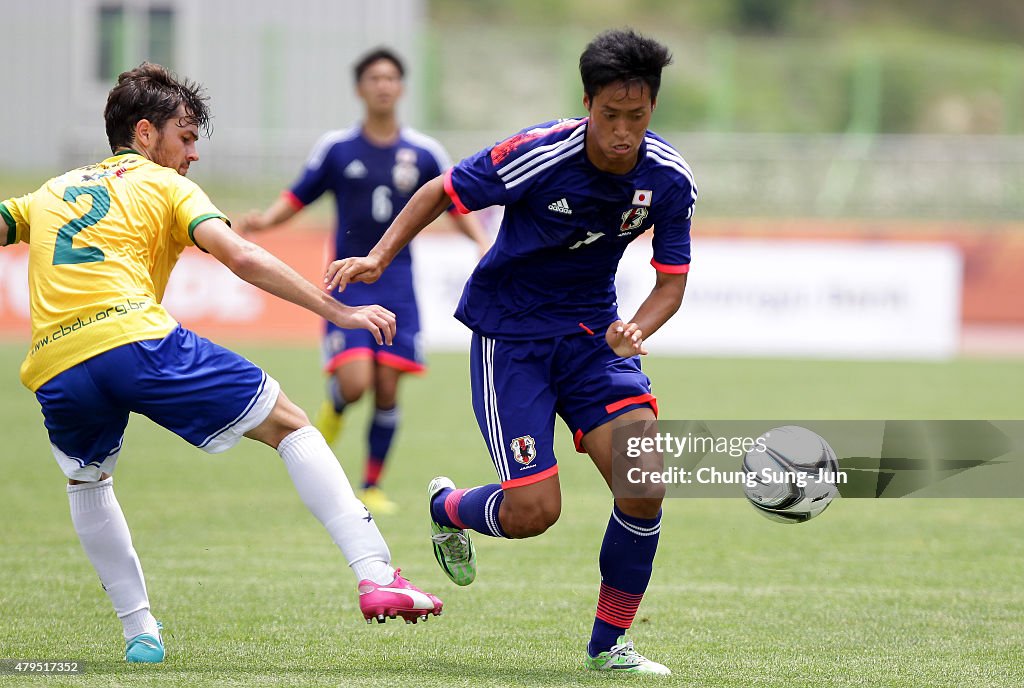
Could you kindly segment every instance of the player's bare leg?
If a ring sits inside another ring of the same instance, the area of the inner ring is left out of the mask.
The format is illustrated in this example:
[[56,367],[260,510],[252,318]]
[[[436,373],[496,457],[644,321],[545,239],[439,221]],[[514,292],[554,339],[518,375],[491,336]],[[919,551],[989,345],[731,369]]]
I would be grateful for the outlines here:
[[561,499],[559,479],[557,473],[539,482],[522,486],[504,489],[504,499],[499,510],[499,518],[502,528],[508,537],[516,539],[533,537],[542,534],[559,519],[561,507]]
[[320,432],[310,424],[303,411],[281,393],[273,410],[263,422],[245,435],[277,449],[303,502],[329,533],[358,579],[361,612],[368,621],[375,618],[380,622],[398,616],[414,623],[430,614],[439,615],[442,609],[441,600],[414,587],[392,567],[390,552],[370,513],[356,496],[340,464]]
[[[655,428],[653,422],[657,420],[652,409],[646,408],[639,408],[618,416],[615,420],[599,426],[583,436],[581,443],[598,469],[610,490],[613,489],[613,431],[619,424],[632,423],[645,423],[648,432],[654,432]],[[661,509],[664,496],[664,485],[657,483],[647,485],[647,495],[643,497],[615,497],[615,505],[629,516],[648,519],[657,517]]]

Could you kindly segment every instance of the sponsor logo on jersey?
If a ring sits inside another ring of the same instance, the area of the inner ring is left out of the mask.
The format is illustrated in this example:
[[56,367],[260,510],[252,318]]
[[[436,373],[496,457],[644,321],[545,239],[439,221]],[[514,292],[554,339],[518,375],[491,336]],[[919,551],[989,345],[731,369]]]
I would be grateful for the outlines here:
[[343,172],[343,176],[350,179],[363,178],[367,176],[368,171],[364,163],[357,159],[355,159],[346,166]]
[[527,435],[516,438],[511,441],[510,446],[514,459],[519,463],[525,466],[529,466],[537,456],[534,437]]
[[649,214],[648,210],[643,207],[635,207],[622,213],[622,222],[620,226],[620,231],[625,233],[632,231],[640,227]]
[[97,181],[112,175],[121,178],[129,170],[123,165],[113,168],[107,167],[102,169],[102,165],[94,165],[83,169],[87,170],[101,168],[98,172],[82,174],[81,181],[86,182]]
[[549,210],[562,214],[571,215],[572,211],[568,204],[566,199],[564,197],[548,205]]
[[634,206],[650,207],[653,194],[653,190],[635,190],[632,202]]

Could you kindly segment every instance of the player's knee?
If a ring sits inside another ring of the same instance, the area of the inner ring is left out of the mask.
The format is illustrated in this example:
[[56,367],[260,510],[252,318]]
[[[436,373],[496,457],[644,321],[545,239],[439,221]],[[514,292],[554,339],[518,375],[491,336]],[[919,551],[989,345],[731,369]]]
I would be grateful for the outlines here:
[[556,522],[560,515],[560,503],[523,505],[502,514],[502,526],[506,534],[512,538],[525,538],[532,537],[542,534]]
[[247,437],[257,440],[276,448],[284,438],[296,430],[311,425],[310,421],[304,411],[285,396],[282,391],[279,396],[275,405],[268,417],[259,425],[246,433]]
[[272,414],[272,419],[281,426],[284,431],[291,432],[310,425],[310,420],[303,410],[287,398],[282,398],[283,403],[277,404]]
[[373,366],[362,364],[370,362],[355,361],[335,371],[335,376],[340,394],[346,404],[352,404],[358,402],[373,385]]
[[353,404],[359,401],[362,397],[366,388],[351,386],[341,388],[341,395],[346,405]]
[[646,519],[653,519],[658,517],[662,507],[663,498],[620,498],[616,500],[616,504],[621,511],[627,515],[635,518]]

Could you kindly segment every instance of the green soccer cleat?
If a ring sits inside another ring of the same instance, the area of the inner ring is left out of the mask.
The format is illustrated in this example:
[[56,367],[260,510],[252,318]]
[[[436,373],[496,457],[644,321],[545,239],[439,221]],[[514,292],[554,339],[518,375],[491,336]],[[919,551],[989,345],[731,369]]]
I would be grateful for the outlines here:
[[623,635],[618,637],[617,642],[609,651],[600,653],[595,657],[587,657],[584,662],[585,668],[593,670],[655,675],[670,675],[671,671],[665,666],[648,659],[636,651],[632,641]]
[[448,477],[440,476],[433,479],[428,486],[428,511],[431,515],[431,537],[435,558],[444,572],[456,585],[465,586],[473,582],[476,575],[476,554],[470,536],[465,530],[441,525],[434,520],[430,507],[435,496],[444,489],[455,489],[454,483]]
[[165,650],[160,631],[163,625],[157,621],[158,630],[156,635],[145,633],[135,636],[126,642],[125,660],[130,663],[162,663],[165,657]]
[[339,413],[335,410],[334,405],[330,400],[324,400],[318,410],[315,420],[314,425],[324,437],[328,444],[332,443],[339,437],[343,422],[343,414]]

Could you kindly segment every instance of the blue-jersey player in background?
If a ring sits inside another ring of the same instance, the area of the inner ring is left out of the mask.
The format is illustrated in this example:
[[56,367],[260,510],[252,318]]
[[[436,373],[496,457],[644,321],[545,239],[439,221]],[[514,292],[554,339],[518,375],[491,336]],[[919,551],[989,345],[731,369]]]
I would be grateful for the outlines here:
[[[453,581],[464,586],[475,578],[475,554],[467,530],[495,537],[522,538],[539,535],[556,522],[562,508],[558,471],[553,449],[553,428],[556,412],[572,430],[578,449],[588,453],[608,484],[612,485],[612,421],[654,421],[657,404],[638,358],[647,352],[643,343],[677,311],[683,296],[690,259],[690,222],[697,193],[688,165],[674,148],[647,128],[656,104],[662,68],[672,60],[665,46],[628,30],[603,32],[588,45],[579,60],[588,117],[550,122],[530,128],[465,160],[419,190],[368,256],[333,262],[326,275],[332,287],[344,288],[383,278],[406,244],[453,201],[461,212],[502,204],[506,211],[494,245],[477,266],[465,288],[455,316],[472,330],[471,371],[474,411],[501,482],[459,490],[446,478],[436,478],[428,488],[436,559]],[[616,496],[600,553],[601,586],[585,666],[597,670],[668,674],[669,669],[640,655],[626,636],[650,579],[660,530],[663,489],[637,497]],[[648,231],[652,234],[655,287],[629,321],[617,314],[614,275],[627,244]]]
[[[281,224],[328,191],[334,195],[337,217],[334,258],[366,255],[419,187],[450,168],[449,156],[437,141],[397,122],[396,107],[403,90],[404,65],[396,54],[380,47],[363,56],[354,67],[356,90],[365,107],[365,120],[348,129],[328,132],[317,142],[298,181],[263,213],[248,213],[239,224],[242,232],[254,232]],[[373,389],[375,408],[368,434],[368,451],[361,498],[373,513],[392,513],[398,507],[377,486],[399,423],[398,384],[403,373],[422,373],[425,369],[419,339],[420,324],[412,276],[412,255],[406,246],[393,259],[393,268],[375,284],[358,284],[345,292],[345,303],[352,305],[380,304],[394,312],[401,325],[392,346],[380,346],[364,331],[342,329],[327,321],[323,343],[325,371],[330,375],[328,396],[317,415],[316,425],[331,443],[340,432],[343,409]],[[479,224],[470,216],[452,213],[457,228],[478,243],[481,255],[489,244]]]

